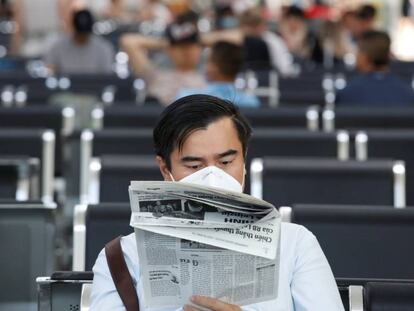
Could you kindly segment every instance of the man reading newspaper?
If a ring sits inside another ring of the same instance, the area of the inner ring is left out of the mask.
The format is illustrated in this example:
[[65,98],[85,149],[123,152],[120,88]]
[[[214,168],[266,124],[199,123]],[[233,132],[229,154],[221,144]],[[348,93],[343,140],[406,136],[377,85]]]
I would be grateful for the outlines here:
[[247,305],[277,298],[279,258],[280,217],[274,206],[269,203],[238,192],[224,190],[233,177],[216,178],[210,170],[201,170],[203,184],[175,182],[132,181],[129,187],[132,211],[131,224],[136,230],[136,241],[139,257],[140,280],[143,286],[143,297],[139,300],[145,308],[169,307],[177,309],[188,302],[193,294],[211,296],[234,304]]
[[[154,130],[154,143],[157,161],[162,175],[165,181],[195,184],[200,190],[204,186],[241,193],[244,187],[246,153],[251,131],[249,124],[232,103],[208,95],[192,95],[177,100],[164,110]],[[282,223],[280,227],[278,274],[274,281],[277,296],[261,302],[238,305],[227,297],[211,297],[204,295],[192,295],[181,307],[186,311],[204,310],[223,311],[254,310],[273,311],[329,311],[344,310],[331,269],[314,235],[302,226],[294,224]],[[93,268],[94,274],[91,310],[125,310],[124,304],[119,295],[109,269],[105,249],[99,255]],[[145,294],[148,290],[146,280],[141,278],[146,272],[140,270],[140,260],[159,260],[155,252],[152,257],[138,255],[136,234],[132,234],[122,238],[121,243],[123,255],[139,302],[140,310],[177,310],[175,304],[153,307],[144,300]],[[202,213],[201,204],[206,204],[206,198],[186,198],[192,202],[185,204],[185,198],[180,196],[181,206],[170,196],[164,207],[159,206],[152,214],[150,204],[144,205],[146,212],[161,220],[162,213],[171,213],[180,208],[199,216],[192,220],[192,224],[206,218],[206,212]],[[171,287],[182,279],[183,275],[176,275],[171,271],[161,271],[156,277],[170,277]],[[163,240],[167,235],[158,234],[154,241],[152,251],[157,252],[157,246],[171,245],[168,240]],[[189,238],[180,248],[209,247],[209,244],[201,243]],[[234,213],[234,205],[228,202],[221,201],[220,210],[225,205]],[[225,264],[223,257],[218,257],[217,265]],[[208,280],[200,279],[199,286],[203,287]],[[130,190],[143,188],[133,183]],[[269,274],[259,276],[260,280],[268,279]],[[152,234],[147,231],[137,231],[143,234]],[[162,227],[154,226],[154,233]],[[250,262],[245,262],[245,268],[249,268]],[[238,298],[233,301],[243,301],[243,297]],[[222,282],[227,282],[224,274]],[[192,230],[187,228],[180,228],[180,230]],[[156,187],[147,190],[154,191]],[[164,287],[159,291],[169,289]],[[258,246],[257,251],[263,249]]]

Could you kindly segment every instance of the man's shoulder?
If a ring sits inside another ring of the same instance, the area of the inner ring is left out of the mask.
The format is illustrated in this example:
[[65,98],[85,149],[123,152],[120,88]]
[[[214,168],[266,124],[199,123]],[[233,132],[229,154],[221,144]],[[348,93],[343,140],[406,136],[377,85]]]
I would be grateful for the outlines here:
[[302,225],[299,224],[282,222],[281,225],[281,230],[282,238],[284,239],[288,239],[291,243],[293,239],[297,239],[314,235],[306,228]]
[[135,232],[121,238],[121,242],[122,248],[124,253],[136,252],[137,247],[136,246]]
[[350,80],[345,89],[346,89],[363,86],[364,85],[367,83],[371,83],[376,80],[371,76],[373,75],[365,74],[357,74],[357,75],[350,79]]
[[91,35],[90,40],[90,44],[95,47],[98,48],[103,48],[112,49],[112,47],[111,43],[107,40],[99,36],[95,35]]
[[281,233],[280,242],[281,246],[282,256],[292,257],[300,256],[304,251],[310,247],[315,247],[318,245],[317,240],[314,234],[302,225],[290,223],[286,223],[282,222],[281,227]]
[[357,75],[349,81],[345,88],[338,91],[337,93],[337,97],[336,99],[337,103],[347,103],[355,101],[353,100],[358,100],[361,93],[365,93],[369,87],[372,83],[372,81],[369,76],[363,75]]
[[70,37],[69,36],[65,34],[61,34],[55,38],[51,44],[51,49],[58,49],[65,50],[70,46],[72,45],[72,41]]
[[397,87],[405,91],[409,91],[411,93],[413,92],[411,87],[409,83],[406,81],[405,81],[398,76],[392,73],[391,73],[387,75],[387,79],[393,84]]

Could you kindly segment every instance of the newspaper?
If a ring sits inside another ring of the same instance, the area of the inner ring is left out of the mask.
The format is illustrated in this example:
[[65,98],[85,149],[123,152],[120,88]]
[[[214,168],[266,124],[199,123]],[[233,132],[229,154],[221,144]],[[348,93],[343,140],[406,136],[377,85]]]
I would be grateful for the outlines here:
[[131,205],[131,225],[135,229],[139,258],[140,280],[143,291],[142,302],[146,308],[157,308],[162,307],[179,308],[189,302],[189,297],[196,294],[217,298],[223,301],[239,305],[245,305],[277,298],[279,265],[280,215],[272,204],[245,194],[227,191],[216,188],[203,187],[187,183],[144,181],[132,181],[129,190]]

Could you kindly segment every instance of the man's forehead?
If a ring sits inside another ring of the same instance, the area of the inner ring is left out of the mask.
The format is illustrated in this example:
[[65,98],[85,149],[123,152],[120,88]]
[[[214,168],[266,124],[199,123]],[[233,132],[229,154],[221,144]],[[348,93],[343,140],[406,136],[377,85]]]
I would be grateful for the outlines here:
[[233,122],[230,118],[224,118],[210,124],[205,128],[193,131],[184,141],[179,151],[179,155],[191,155],[214,154],[218,155],[231,149],[236,151],[240,150],[242,146]]
[[199,137],[206,136],[208,137],[214,134],[216,139],[231,139],[237,137],[237,131],[234,122],[231,118],[226,116],[218,119],[209,123],[206,127],[202,127],[194,130],[190,132],[186,138],[185,137],[184,143],[189,140],[194,140]]

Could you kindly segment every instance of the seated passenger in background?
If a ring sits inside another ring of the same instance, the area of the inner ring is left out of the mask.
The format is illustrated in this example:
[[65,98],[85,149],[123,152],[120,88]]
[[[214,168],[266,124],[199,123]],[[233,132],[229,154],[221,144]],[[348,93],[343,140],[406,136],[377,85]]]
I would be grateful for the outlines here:
[[[175,99],[177,93],[180,88],[201,88],[205,87],[205,80],[201,74],[196,70],[201,52],[197,27],[192,15],[189,19],[190,14],[184,14],[183,18],[177,17],[176,21],[168,26],[166,32],[166,39],[162,39],[144,36],[137,34],[127,34],[121,37],[121,47],[129,55],[129,63],[136,75],[144,79],[147,85],[148,94],[157,98],[163,105],[167,105]],[[153,63],[147,55],[148,50],[166,50],[172,62],[173,68],[161,68]]]
[[296,58],[303,61],[310,61],[316,63],[323,63],[323,49],[319,38],[312,30],[309,26],[307,18],[302,8],[293,5],[286,8],[283,13],[282,18],[280,22],[279,31],[287,46],[291,54]]
[[261,104],[255,95],[246,93],[236,89],[234,85],[235,78],[242,68],[243,62],[243,49],[239,46],[230,42],[219,41],[212,46],[205,64],[205,72],[209,82],[205,88],[195,89],[181,89],[178,93],[178,98],[193,94],[202,94],[213,95],[220,98],[232,101],[237,105],[241,107],[257,107]]
[[354,26],[350,30],[352,36],[354,40],[358,40],[366,31],[374,30],[375,22],[376,18],[378,14],[376,9],[373,5],[369,4],[362,4],[355,12],[355,19]]
[[375,22],[378,14],[376,8],[370,4],[362,4],[362,5],[353,10],[349,9],[343,11],[341,17],[341,24],[343,28],[344,33],[345,41],[344,43],[347,51],[353,54],[356,54],[358,48],[357,46],[357,42],[361,35],[366,32],[370,30],[374,30]]
[[361,35],[358,43],[357,64],[357,68],[361,74],[355,78],[342,90],[337,93],[336,103],[339,105],[344,104],[358,106],[414,106],[414,94],[413,90],[408,83],[406,83],[390,72],[389,63],[390,65],[390,49],[391,41],[389,36],[385,32],[371,30]]
[[230,28],[222,29],[203,34],[202,39],[203,43],[210,46],[219,41],[228,41],[243,46],[245,54],[244,60],[247,67],[255,68],[276,69],[281,75],[286,76],[291,75],[295,73],[295,69],[292,56],[289,52],[282,38],[268,29],[265,17],[260,8],[251,8],[244,11],[238,18],[237,22],[234,27]]
[[285,43],[281,37],[275,33],[268,30],[267,24],[260,8],[251,8],[242,13],[240,17],[240,26],[245,38],[244,42],[245,48],[251,51],[250,55],[254,56],[256,49],[256,45],[252,39],[253,38],[259,38],[263,40],[267,46],[270,59],[270,63],[281,75],[286,76],[294,74],[295,70],[293,62],[293,58],[288,49]]
[[64,74],[107,74],[111,73],[114,59],[114,51],[112,45],[108,42],[92,33],[94,19],[90,11],[86,9],[82,9],[74,12],[72,17],[73,29],[73,34],[63,34],[56,41],[45,55],[44,60],[47,66],[51,69],[53,73]]

